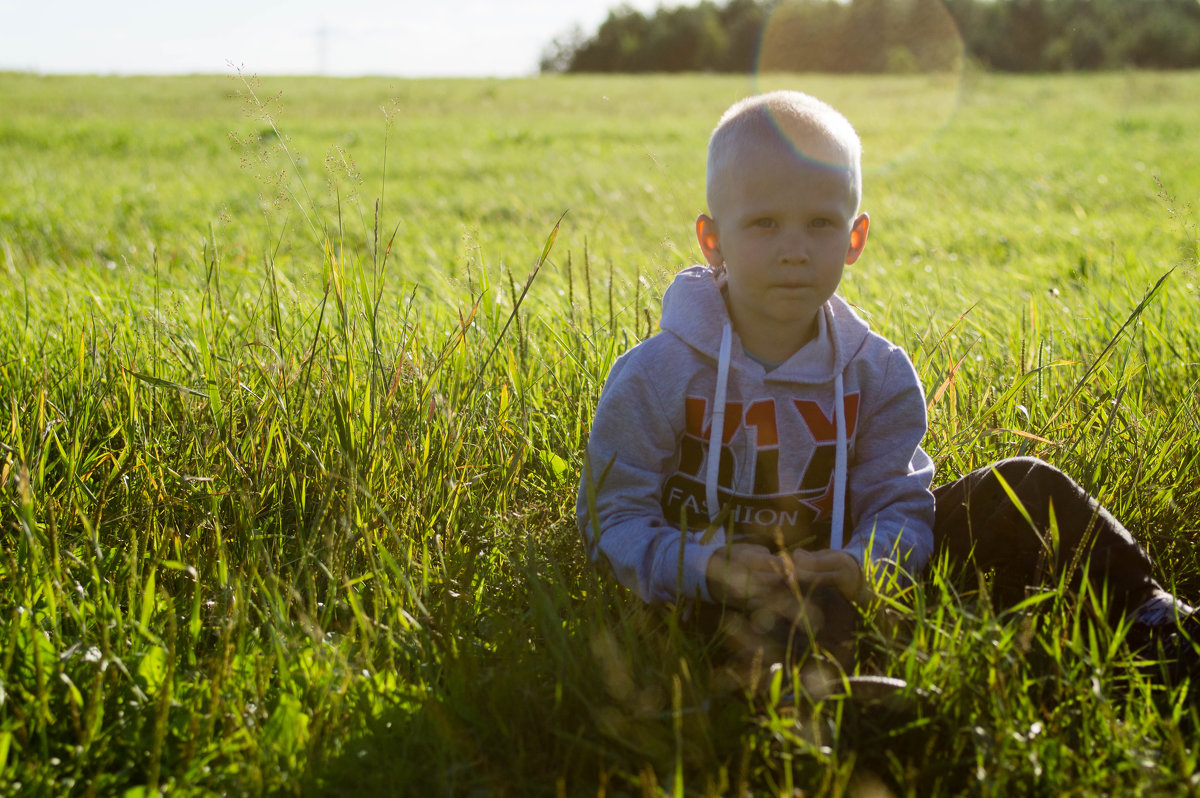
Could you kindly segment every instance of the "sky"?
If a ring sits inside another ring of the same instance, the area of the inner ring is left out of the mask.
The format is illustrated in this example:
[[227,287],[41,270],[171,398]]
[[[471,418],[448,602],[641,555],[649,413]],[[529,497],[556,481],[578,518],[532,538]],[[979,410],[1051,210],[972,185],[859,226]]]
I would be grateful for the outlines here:
[[[550,41],[577,25],[590,35],[620,0],[265,0],[0,0],[0,70],[50,73],[146,74],[227,73],[235,67],[252,74],[325,74],[334,76],[379,75],[414,77],[445,76],[512,77],[536,73],[540,55]],[[661,4],[660,0],[626,0],[627,5],[649,13]]]

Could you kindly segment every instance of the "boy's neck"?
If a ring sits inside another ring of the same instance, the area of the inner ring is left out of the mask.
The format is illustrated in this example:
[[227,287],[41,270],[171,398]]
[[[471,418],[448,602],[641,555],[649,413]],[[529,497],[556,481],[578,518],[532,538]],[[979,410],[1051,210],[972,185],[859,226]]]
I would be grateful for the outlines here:
[[819,323],[818,314],[806,325],[797,328],[789,325],[766,330],[745,330],[734,321],[734,327],[738,333],[744,349],[756,360],[760,362],[781,364],[819,335]]

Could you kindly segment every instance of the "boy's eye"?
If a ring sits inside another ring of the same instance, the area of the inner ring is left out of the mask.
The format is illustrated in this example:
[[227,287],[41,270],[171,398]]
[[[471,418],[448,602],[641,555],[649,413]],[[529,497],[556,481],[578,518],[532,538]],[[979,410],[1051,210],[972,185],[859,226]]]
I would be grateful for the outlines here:
[[825,218],[816,218],[811,221],[810,225],[815,228],[824,228],[832,226],[832,220]]
[[775,225],[775,221],[767,217],[756,219],[753,223],[753,226],[761,228],[773,228]]

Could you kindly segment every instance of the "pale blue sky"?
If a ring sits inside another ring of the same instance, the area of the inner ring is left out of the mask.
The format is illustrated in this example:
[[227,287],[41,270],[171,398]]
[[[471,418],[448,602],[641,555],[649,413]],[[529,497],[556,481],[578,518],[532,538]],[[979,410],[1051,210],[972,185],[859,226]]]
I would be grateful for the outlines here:
[[[619,0],[260,0],[0,0],[0,70],[58,73],[226,73],[231,63],[253,74],[297,74],[431,76],[515,76],[536,73],[538,59],[546,43],[577,23],[590,34]],[[660,5],[660,0],[630,0],[627,4],[648,12]]]

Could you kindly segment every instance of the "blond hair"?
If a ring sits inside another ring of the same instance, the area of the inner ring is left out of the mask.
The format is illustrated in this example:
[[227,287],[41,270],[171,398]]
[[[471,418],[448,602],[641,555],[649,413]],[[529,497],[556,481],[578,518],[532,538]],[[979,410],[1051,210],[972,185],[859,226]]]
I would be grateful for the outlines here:
[[862,189],[861,168],[861,142],[857,133],[847,118],[827,103],[802,92],[783,90],[749,97],[737,102],[724,113],[710,137],[708,152],[706,181],[707,201],[711,212],[724,187],[721,182],[736,168],[738,160],[749,148],[758,149],[775,145],[785,145],[800,157],[834,168],[844,169],[850,182],[855,211],[861,200]]

